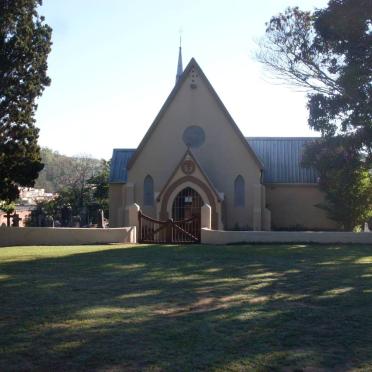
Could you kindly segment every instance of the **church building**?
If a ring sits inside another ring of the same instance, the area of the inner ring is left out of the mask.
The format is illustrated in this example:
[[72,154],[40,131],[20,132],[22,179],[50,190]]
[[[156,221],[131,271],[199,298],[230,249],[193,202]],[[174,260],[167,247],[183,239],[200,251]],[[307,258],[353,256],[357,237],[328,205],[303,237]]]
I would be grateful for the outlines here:
[[323,202],[324,196],[318,187],[316,171],[301,166],[301,159],[305,144],[315,139],[306,137],[245,137],[242,133],[194,58],[183,68],[180,47],[176,84],[137,149],[114,149],[111,164],[109,195],[110,227],[128,226],[128,207],[134,203],[139,205],[143,214],[157,220],[181,220],[200,215],[201,208],[205,203],[211,206],[212,229],[229,230],[321,230],[332,229],[337,227],[317,205]]

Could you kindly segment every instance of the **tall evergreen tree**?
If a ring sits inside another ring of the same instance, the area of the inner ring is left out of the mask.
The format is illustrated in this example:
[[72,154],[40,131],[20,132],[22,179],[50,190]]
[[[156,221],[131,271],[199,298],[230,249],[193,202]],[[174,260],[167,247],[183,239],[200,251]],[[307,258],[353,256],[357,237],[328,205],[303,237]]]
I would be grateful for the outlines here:
[[37,99],[51,82],[47,74],[47,58],[51,48],[51,28],[44,22],[44,18],[38,14],[38,7],[42,5],[42,0],[0,0],[0,200],[12,201],[18,197],[18,186],[33,186],[34,182],[43,166],[40,155],[40,149],[37,143],[38,137],[38,130],[35,126],[34,114],[37,108]]

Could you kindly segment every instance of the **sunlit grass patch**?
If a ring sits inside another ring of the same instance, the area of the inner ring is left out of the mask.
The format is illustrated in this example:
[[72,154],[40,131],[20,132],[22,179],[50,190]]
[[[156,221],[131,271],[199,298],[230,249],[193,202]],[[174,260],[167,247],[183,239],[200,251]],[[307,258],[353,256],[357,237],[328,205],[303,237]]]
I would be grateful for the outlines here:
[[222,270],[221,268],[209,268],[204,271],[207,273],[213,273],[218,272]]
[[10,279],[12,277],[9,275],[0,275],[0,281],[5,281]]
[[289,245],[288,249],[290,250],[294,250],[303,249],[307,247],[309,245],[301,244],[291,244],[293,245]]
[[[100,318],[104,317],[107,318],[111,317],[115,315],[119,315],[135,313],[139,313],[142,309],[132,308],[120,307],[116,307],[96,306],[98,307],[93,307],[82,310],[76,314],[81,317],[91,317]],[[144,312],[143,308],[141,312]]]
[[296,274],[300,273],[300,270],[298,269],[290,269],[282,273],[285,274]]
[[87,253],[100,252],[105,250],[122,249],[129,248],[133,249],[135,246],[130,244],[126,245],[121,245],[114,244],[110,245],[77,246],[36,246],[32,247],[28,246],[8,247],[0,247],[0,262],[10,262],[31,261],[48,258],[64,257],[69,255]]
[[76,348],[81,348],[84,344],[85,343],[81,340],[70,340],[72,341],[68,341],[62,342],[53,346],[54,351],[58,353],[61,352],[63,353],[64,352],[72,350],[72,351],[78,349]]
[[345,287],[343,288],[336,288],[325,291],[321,297],[331,297],[339,295],[342,295],[348,292],[353,290],[355,288],[351,287]]
[[145,264],[126,264],[128,265],[122,264],[121,265],[115,264],[108,264],[104,266],[109,269],[122,270],[134,270],[141,269],[145,268]]
[[359,264],[372,264],[372,256],[364,256],[366,257],[362,257],[355,260],[354,263]]
[[160,294],[162,292],[159,290],[149,290],[141,292],[125,294],[123,295],[117,296],[118,299],[124,300],[136,298],[150,296],[156,296]]
[[263,279],[270,280],[274,280],[275,277],[278,277],[284,274],[281,273],[273,272],[266,271],[262,273],[260,273],[247,275],[248,278]]
[[323,262],[319,262],[318,265],[338,265],[342,263],[339,261],[325,261]]

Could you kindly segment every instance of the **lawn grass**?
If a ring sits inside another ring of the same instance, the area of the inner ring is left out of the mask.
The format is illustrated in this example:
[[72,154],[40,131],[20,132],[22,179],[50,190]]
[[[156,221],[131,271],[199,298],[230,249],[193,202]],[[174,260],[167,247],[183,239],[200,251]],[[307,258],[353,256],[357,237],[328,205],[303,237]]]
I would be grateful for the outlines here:
[[321,245],[161,246],[141,245],[135,246],[107,245],[103,246],[0,248],[0,371],[41,370],[101,370],[105,371],[136,370],[160,371],[165,370],[193,371],[198,370],[234,371],[251,370],[267,371],[278,370],[372,370],[372,246]]

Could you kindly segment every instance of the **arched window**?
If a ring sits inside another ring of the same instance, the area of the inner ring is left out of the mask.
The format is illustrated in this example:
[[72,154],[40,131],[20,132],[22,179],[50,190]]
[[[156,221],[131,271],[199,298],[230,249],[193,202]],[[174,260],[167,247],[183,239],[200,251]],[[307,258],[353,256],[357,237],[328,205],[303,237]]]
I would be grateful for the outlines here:
[[244,178],[240,175],[238,176],[237,176],[234,182],[234,206],[237,207],[244,207],[245,205],[245,183]]
[[145,207],[146,206],[152,206],[154,202],[154,185],[153,178],[149,175],[147,175],[144,180],[144,196],[143,198]]

